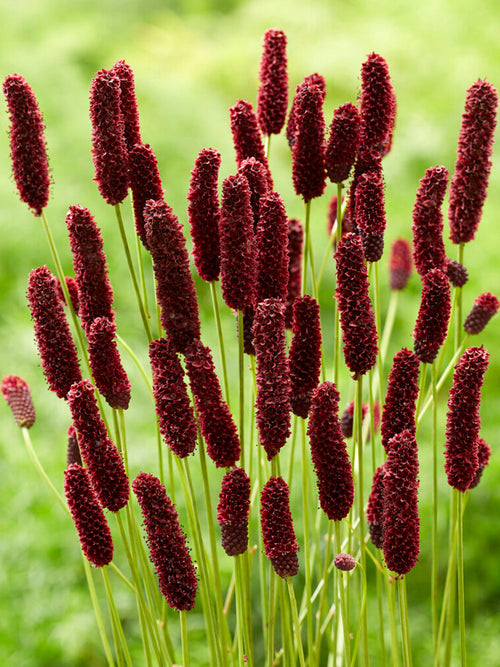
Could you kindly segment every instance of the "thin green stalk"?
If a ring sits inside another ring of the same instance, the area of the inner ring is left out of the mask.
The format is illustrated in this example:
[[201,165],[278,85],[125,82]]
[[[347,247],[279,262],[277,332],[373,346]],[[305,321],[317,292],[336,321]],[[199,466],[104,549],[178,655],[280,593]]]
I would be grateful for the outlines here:
[[316,665],[321,651],[321,642],[323,634],[321,633],[322,620],[325,615],[325,607],[328,588],[329,565],[331,556],[331,552],[333,532],[333,525],[332,521],[329,521],[325,556],[324,558],[322,580],[321,579],[322,585],[318,610],[316,618],[317,618],[316,633],[314,647],[314,653],[316,660]]
[[397,628],[395,596],[395,581],[385,568],[385,578],[388,607],[388,613],[391,638],[391,661],[392,667],[399,667],[400,661],[397,640],[398,632]]
[[[342,624],[344,640],[345,664],[350,665],[351,663],[350,646],[350,631],[347,610],[345,593],[345,589],[343,581],[343,575],[341,571],[337,571],[338,593],[340,603],[341,617],[339,620]],[[341,553],[340,549],[341,547],[340,524],[339,520],[334,522],[335,529],[336,553]]]
[[461,667],[466,667],[467,661],[466,645],[465,606],[464,577],[463,533],[463,494],[458,490],[454,490],[457,497],[457,569],[458,591],[459,626],[460,638],[460,645]]
[[[296,645],[298,650],[300,667],[305,667],[305,662],[301,636],[301,632],[297,609],[297,605],[292,581],[292,577],[286,577],[286,583],[288,588],[290,604],[296,640]],[[312,651],[313,646],[311,642],[310,646]]]
[[236,592],[237,624],[238,641],[240,653],[240,660],[243,665],[243,653],[247,656],[246,664],[250,666],[254,665],[253,654],[253,648],[250,635],[248,622],[249,620],[246,613],[246,589],[244,571],[244,564],[242,555],[238,555],[234,557]]
[[395,316],[397,311],[397,306],[399,298],[399,290],[392,290],[387,312],[385,317],[384,328],[380,340],[381,357],[385,360],[388,348],[395,320]]
[[244,364],[244,346],[243,313],[240,309],[238,312],[238,343],[239,389],[239,431],[241,451],[240,460],[240,465],[244,470],[245,466],[244,430],[245,423],[244,416],[245,402],[245,387]]
[[[380,341],[381,331],[380,296],[378,269],[378,262],[372,263],[374,271],[373,292],[373,303],[377,333]],[[378,370],[379,392],[380,401],[383,401],[384,395],[383,371],[385,359],[382,352],[382,347],[379,343],[377,352]]]
[[302,293],[304,296],[307,292],[307,274],[308,270],[309,248],[310,222],[310,201],[305,204],[305,215],[304,234],[303,257],[302,280]]
[[362,594],[362,598],[357,632],[355,641],[353,651],[351,662],[351,667],[354,667],[356,659],[357,652],[359,644],[360,636],[362,629],[363,622],[363,618],[367,619],[366,618],[366,607],[367,589],[366,574],[365,569],[358,561],[355,566],[360,569],[362,582],[361,584]]
[[[461,335],[462,335],[462,287],[456,287],[457,297],[456,317],[455,324],[456,327],[455,332],[455,350],[459,347]],[[461,264],[463,264],[464,243],[459,243],[457,251],[457,261]]]
[[451,637],[453,632],[454,608],[453,600],[456,583],[455,575],[456,571],[457,533],[458,528],[457,521],[457,499],[453,488],[451,488],[451,508],[449,538],[448,563],[443,596],[438,635],[437,644],[435,648],[434,663],[435,667],[439,667],[441,645],[446,620],[447,622],[447,643],[451,644]]
[[136,235],[136,247],[137,259],[139,270],[140,281],[142,292],[142,299],[144,306],[145,311],[149,320],[151,316],[149,312],[148,297],[147,293],[145,276],[144,271],[144,265],[142,251],[142,243],[138,235]]
[[422,402],[423,393],[424,393],[427,374],[427,369],[428,363],[421,363],[421,371],[419,381],[418,395],[416,404],[416,408],[415,413],[417,417],[417,429],[420,422],[418,418],[420,414],[420,406]]
[[313,616],[311,600],[312,586],[312,574],[310,548],[310,518],[309,509],[311,505],[309,495],[310,491],[309,484],[309,471],[307,451],[306,428],[305,420],[301,418],[302,452],[302,460],[301,464],[302,470],[302,505],[304,528],[305,579],[305,596],[307,611],[307,632],[309,651],[310,656],[314,656],[313,625]]
[[280,611],[282,635],[282,641],[284,661],[284,666],[295,666],[297,653],[296,646],[293,640],[292,625],[290,617],[290,608],[287,591],[285,590],[286,586],[285,580],[280,577],[278,581],[278,589],[280,605]]
[[189,667],[189,653],[188,646],[189,648],[188,640],[188,636],[186,618],[186,611],[182,609],[179,613],[181,632],[182,655],[183,661],[183,667]]
[[[364,503],[364,495],[363,488],[364,480],[363,449],[362,426],[362,382],[363,376],[359,376],[357,380],[355,406],[357,417],[357,432],[356,436],[357,440],[358,458],[358,509],[360,521],[359,527],[360,539],[360,555],[362,570],[364,573],[366,566],[365,538]],[[368,633],[366,613],[366,608],[360,617],[363,640],[363,658],[365,667],[369,664],[368,639]]]
[[276,575],[273,568],[269,566],[269,599],[268,608],[267,629],[266,662],[266,667],[271,667],[274,663],[274,643],[275,635],[276,613]]
[[405,579],[402,577],[398,579],[398,586],[400,610],[400,615],[401,633],[404,662],[405,667],[411,667],[412,663],[410,640],[408,629],[408,621],[406,593]]
[[438,478],[437,467],[438,465],[437,452],[437,371],[436,362],[432,362],[432,377],[431,381],[432,389],[432,457],[433,464],[432,479],[432,556],[431,579],[431,602],[433,634],[434,650],[437,651],[438,631],[438,574],[439,566],[438,521]]
[[[122,651],[128,667],[133,667],[130,655],[121,623],[110,584],[107,568],[105,565],[101,570],[104,582],[108,604],[109,606],[113,632],[113,635],[116,636],[115,642],[117,642],[117,656],[121,656]],[[118,658],[119,665],[121,662],[121,657]]]
[[215,281],[209,282],[215,320],[216,324],[219,346],[219,350],[221,361],[223,377],[226,404],[227,404],[230,409],[230,395],[225,350],[220,314]]
[[271,138],[271,134],[267,135],[265,135],[264,140],[264,145],[265,155],[266,159],[269,159],[270,152]]
[[376,578],[377,598],[378,604],[379,626],[379,630],[381,653],[381,661],[382,667],[386,667],[387,661],[385,639],[383,596],[383,574],[377,567],[376,574]]

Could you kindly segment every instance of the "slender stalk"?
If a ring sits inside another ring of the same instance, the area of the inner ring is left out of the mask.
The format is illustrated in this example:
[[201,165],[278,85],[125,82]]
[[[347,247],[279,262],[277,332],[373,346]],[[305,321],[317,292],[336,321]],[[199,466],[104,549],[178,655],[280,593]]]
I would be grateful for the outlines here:
[[307,286],[308,258],[309,260],[309,246],[310,224],[310,201],[305,204],[305,215],[303,257],[302,280],[302,295],[306,294]]
[[[344,640],[345,664],[349,666],[351,662],[350,647],[350,630],[346,604],[345,589],[343,581],[343,574],[341,571],[337,571],[338,593],[340,604],[341,616],[340,621],[342,624]],[[339,521],[334,521],[336,549],[337,553],[341,553],[340,548],[341,548],[340,525]]]
[[[354,645],[351,663],[351,667],[354,667],[360,638],[360,634],[362,631],[363,619],[366,619],[366,608],[367,588],[366,575],[365,568],[357,561],[356,566],[360,569],[362,582],[362,595],[361,606],[358,625],[358,629]],[[367,657],[365,657],[365,662],[367,661]]]
[[[114,598],[110,584],[107,568],[105,565],[101,570],[104,582],[108,604],[109,606],[114,638],[116,636],[115,641],[117,644],[117,654],[119,665],[121,662],[121,652],[122,651],[124,655],[126,663],[129,667],[133,667],[130,655],[123,630],[123,629],[115,603]],[[121,645],[121,651],[118,647]]]
[[411,667],[412,661],[410,641],[409,632],[408,615],[406,593],[406,582],[404,577],[402,577],[397,580],[398,581],[400,612],[401,631],[404,662],[405,667]]
[[433,464],[432,473],[432,496],[433,500],[432,507],[432,556],[431,579],[431,600],[432,618],[434,649],[437,652],[438,630],[438,578],[439,562],[438,525],[438,493],[437,452],[437,369],[435,360],[432,364],[432,377],[431,381],[432,389],[432,457]]
[[454,490],[457,497],[457,568],[458,590],[459,629],[460,633],[460,645],[461,667],[466,667],[467,662],[466,643],[465,620],[465,604],[464,581],[464,567],[463,544],[463,494],[458,490]]
[[[302,645],[300,625],[298,616],[296,600],[292,581],[292,577],[287,577],[286,582],[288,589],[293,622],[295,632],[296,642],[297,647],[299,656],[299,662],[301,667],[305,667],[305,662],[303,649]],[[312,650],[312,643],[311,645],[310,644]]]
[[[457,299],[456,309],[455,332],[455,350],[459,347],[461,335],[462,335],[462,287],[456,287]],[[457,251],[457,261],[463,265],[464,243],[459,243]]]
[[393,667],[399,667],[400,662],[399,653],[397,642],[398,631],[397,630],[395,597],[395,581],[385,568],[385,574],[386,590],[388,605],[388,612],[391,635],[391,663]]
[[[360,556],[363,574],[366,567],[365,538],[364,501],[364,492],[363,488],[364,482],[363,467],[364,469],[363,460],[362,415],[362,375],[357,380],[355,406],[357,417],[357,432],[356,436],[357,440],[358,458],[358,501],[360,544]],[[366,608],[363,608],[363,612],[360,616],[361,628],[363,636],[363,658],[365,667],[369,664],[368,639],[368,633],[366,612]]]
[[245,404],[245,388],[244,365],[244,346],[243,313],[240,309],[238,312],[238,351],[239,373],[239,433],[241,449],[240,464],[241,468],[245,468],[244,428],[245,426],[244,414]]
[[188,640],[188,636],[186,618],[186,610],[181,610],[179,614],[181,631],[182,654],[183,662],[183,667],[189,667],[189,653],[188,646],[189,648]]
[[307,632],[309,651],[310,656],[314,656],[313,623],[313,616],[311,599],[312,587],[312,569],[310,549],[310,518],[309,509],[311,504],[310,501],[309,470],[307,454],[306,429],[306,424],[304,419],[300,419],[301,423],[302,447],[302,504],[304,527],[305,578],[305,597],[307,612]]
[[230,409],[230,395],[225,350],[220,314],[215,281],[209,282],[212,302],[218,337],[219,347],[222,369],[225,394],[225,401]]

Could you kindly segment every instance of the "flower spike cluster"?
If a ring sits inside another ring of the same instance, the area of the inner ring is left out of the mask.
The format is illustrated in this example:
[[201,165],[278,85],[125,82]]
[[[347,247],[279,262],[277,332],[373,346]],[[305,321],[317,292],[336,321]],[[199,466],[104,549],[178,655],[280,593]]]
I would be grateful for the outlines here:
[[462,287],[467,283],[468,279],[468,273],[466,267],[458,261],[447,259],[446,269],[446,273],[450,281],[450,284],[455,287]]
[[22,377],[10,375],[3,378],[1,384],[0,389],[5,399],[11,410],[17,425],[21,428],[31,428],[35,421],[36,416],[29,385]]
[[492,317],[498,312],[500,305],[498,298],[490,292],[487,292],[480,295],[475,299],[473,307],[467,316],[464,322],[464,329],[467,334],[477,334],[481,332]]
[[248,519],[250,508],[250,479],[242,468],[233,468],[223,477],[217,512],[217,520],[221,528],[221,537],[222,545],[227,555],[232,556],[242,554],[247,550],[248,542]]
[[133,200],[134,214],[136,231],[144,247],[148,249],[144,215],[144,208],[148,200],[162,200],[164,195],[161,179],[159,174],[157,158],[149,144],[136,144],[130,149],[128,154],[129,164],[129,177]]
[[326,147],[325,160],[326,171],[329,178],[333,183],[340,183],[346,180],[349,176],[355,161],[360,139],[360,119],[359,112],[356,106],[351,103],[347,103],[342,105],[334,111],[334,115],[330,126],[328,143]]
[[264,35],[264,45],[260,68],[259,78],[261,83],[258,91],[257,106],[257,116],[260,129],[264,135],[279,134],[285,122],[288,100],[288,81],[286,48],[287,42],[285,32],[275,29],[268,29]]
[[423,363],[432,363],[436,357],[441,346],[446,338],[451,307],[449,282],[447,276],[438,269],[432,269],[423,278],[423,286],[420,306],[413,334],[415,353]]
[[298,571],[298,562],[297,553],[299,546],[296,540],[289,504],[289,487],[281,477],[271,477],[262,489],[261,498],[261,509],[260,514],[265,554],[270,561],[276,573],[283,578],[295,576]]

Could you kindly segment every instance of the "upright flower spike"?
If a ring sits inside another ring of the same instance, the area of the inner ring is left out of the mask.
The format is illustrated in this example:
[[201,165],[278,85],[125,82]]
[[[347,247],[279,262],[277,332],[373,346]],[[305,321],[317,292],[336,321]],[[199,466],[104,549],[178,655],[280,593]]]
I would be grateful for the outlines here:
[[278,193],[272,193],[261,199],[260,218],[257,228],[256,239],[256,304],[268,298],[279,298],[284,302],[286,298],[288,285],[288,220],[283,202]]
[[360,112],[361,120],[361,142],[363,146],[381,151],[389,136],[394,124],[395,110],[395,96],[389,74],[388,65],[384,58],[373,52],[362,65],[361,74]]
[[293,305],[295,301],[301,294],[301,281],[302,275],[301,271],[302,263],[302,255],[304,235],[303,228],[301,221],[297,219],[289,219],[288,224],[288,282],[287,295],[285,303],[285,324],[286,328],[291,328],[293,316]]
[[26,80],[20,74],[13,74],[6,77],[2,87],[7,103],[10,119],[10,146],[12,165],[14,177],[21,200],[31,208],[35,216],[40,216],[48,202],[50,181],[43,120],[35,95]]
[[390,285],[390,290],[401,290],[405,288],[412,273],[412,258],[410,245],[406,239],[401,238],[395,240],[392,245],[389,263]]
[[30,389],[28,384],[22,377],[10,375],[3,378],[1,384],[0,389],[6,401],[12,412],[16,424],[21,428],[32,428],[36,417]]
[[353,231],[357,231],[356,218],[356,193],[358,184],[362,175],[366,173],[377,173],[382,179],[382,159],[380,153],[376,150],[371,148],[361,147],[358,152],[351,181],[349,194],[348,205],[349,218],[353,227]]
[[217,467],[229,467],[234,466],[241,453],[239,437],[231,414],[227,405],[224,401],[210,350],[198,340],[191,343],[186,350],[184,357],[186,369],[194,399],[201,432],[207,444],[207,454],[213,460]]
[[159,172],[157,159],[152,149],[149,144],[136,144],[130,149],[128,154],[129,164],[129,175],[130,187],[132,192],[135,224],[136,231],[144,247],[148,249],[144,217],[144,208],[148,200],[163,200],[164,192]]
[[478,334],[483,330],[491,318],[498,312],[500,305],[498,298],[490,292],[487,292],[480,295],[475,299],[473,307],[467,316],[464,322],[464,329],[467,334]]
[[151,558],[158,577],[160,589],[170,607],[178,611],[189,611],[194,607],[198,582],[196,576],[196,572],[186,544],[186,538],[179,523],[178,514],[159,479],[150,474],[141,472],[132,483],[132,487],[142,511]]
[[142,144],[140,129],[138,107],[135,92],[134,76],[132,68],[123,60],[119,60],[113,65],[111,72],[120,80],[120,107],[123,118],[124,126],[124,136],[127,149],[129,151],[137,144]]
[[73,424],[68,427],[67,434],[67,467],[74,463],[82,466],[82,461],[81,456],[76,430]]
[[251,157],[243,161],[238,168],[238,175],[243,176],[246,178],[251,193],[250,201],[253,213],[254,231],[256,233],[260,215],[261,200],[270,193],[266,168],[255,158]]
[[346,103],[337,108],[334,112],[333,118],[329,130],[329,137],[326,148],[325,161],[326,171],[328,176],[332,183],[340,183],[346,180],[349,176],[355,161],[360,139],[360,119],[359,112],[356,106],[351,103]]
[[284,306],[278,299],[268,299],[257,305],[253,328],[256,357],[256,381],[257,387],[256,410],[256,419],[259,436],[259,444],[264,447],[268,460],[272,459],[284,445],[290,433],[290,383],[288,363],[285,349]]
[[481,397],[481,388],[489,360],[489,353],[482,347],[470,347],[465,350],[455,367],[452,386],[449,394],[446,424],[445,467],[449,485],[463,493],[468,489],[473,480],[479,465],[478,454],[478,446],[480,422],[479,409]]
[[144,210],[144,216],[148,247],[152,256],[154,273],[157,285],[156,290],[157,300],[160,307],[160,317],[162,326],[177,351],[183,352],[191,341],[200,337],[200,325],[195,287],[189,266],[189,260],[184,236],[178,219],[167,204],[162,201],[148,200]]
[[368,500],[366,512],[366,519],[368,524],[371,542],[379,549],[383,549],[384,527],[384,491],[385,463],[377,468],[373,478],[371,492]]
[[363,243],[364,252],[366,261],[371,262],[378,261],[382,256],[384,245],[384,234],[386,226],[386,220],[384,198],[384,187],[381,175],[375,172],[368,172],[360,176],[356,190],[356,224],[359,230]]
[[351,466],[338,417],[339,394],[334,384],[330,382],[324,382],[313,392],[308,428],[312,459],[317,478],[320,505],[330,520],[340,521],[347,516],[352,506],[354,498],[354,489]]
[[285,33],[281,30],[275,29],[268,29],[264,35],[264,44],[259,76],[261,84],[258,91],[257,104],[257,117],[260,128],[264,135],[279,134],[285,122],[288,103],[288,84],[286,48],[287,42]]
[[64,491],[71,514],[77,530],[82,550],[88,561],[96,567],[102,567],[109,564],[113,557],[113,545],[111,533],[102,509],[94,490],[91,485],[87,472],[79,463],[71,463],[64,473]]
[[368,292],[368,279],[361,238],[353,233],[348,233],[341,240],[335,255],[337,266],[337,284],[335,296],[340,314],[340,321],[343,337],[345,363],[356,378],[364,374],[375,365],[378,351],[378,337],[375,323],[375,319]]
[[296,299],[293,306],[293,313],[292,328],[293,336],[289,351],[288,361],[289,365],[291,388],[290,398],[292,411],[297,415],[305,419],[308,415],[311,404],[312,395],[318,384],[321,370],[321,344],[320,311],[319,306],[315,299],[308,295]]
[[125,125],[121,107],[121,98],[120,79],[114,71],[103,69],[96,73],[95,77],[92,81],[90,92],[90,117],[92,128],[92,154],[95,171],[95,178],[100,194],[108,204],[113,205],[119,204],[126,198],[128,190],[128,163],[127,148],[125,140]]
[[101,504],[112,512],[116,512],[127,504],[129,496],[129,485],[122,459],[115,445],[108,436],[105,425],[100,416],[94,393],[94,388],[89,380],[83,380],[74,384],[68,394],[67,398],[74,425],[76,429],[82,458],[86,466],[93,487]]
[[450,184],[449,207],[448,215],[450,227],[450,240],[456,244],[467,243],[474,238],[481,218],[484,201],[486,197],[491,166],[491,159],[494,133],[496,125],[496,114],[498,103],[498,95],[496,89],[489,82],[478,80],[467,91],[458,144],[455,171]]
[[264,486],[261,493],[261,507],[260,514],[265,554],[270,561],[276,573],[283,578],[295,576],[298,571],[298,562],[297,553],[299,546],[296,540],[289,504],[289,487],[281,477],[271,477]]
[[39,352],[45,376],[51,390],[55,392],[59,398],[66,398],[72,384],[81,380],[81,375],[77,352],[62,306],[57,295],[57,281],[47,268],[43,266],[34,270],[30,273],[28,285],[28,298]]
[[286,129],[286,137],[291,150],[296,142],[297,122],[296,116],[298,101],[303,88],[310,85],[314,85],[320,88],[323,102],[326,96],[326,82],[323,76],[317,73],[315,73],[305,77],[304,79],[296,88],[295,94],[290,111]]
[[266,168],[269,186],[272,187],[272,181],[264,148],[259,130],[257,118],[250,103],[245,100],[239,100],[236,104],[229,109],[230,117],[230,123],[236,155],[236,162],[239,167],[244,160],[248,158],[254,157]]
[[97,388],[112,408],[127,409],[130,401],[130,383],[122,365],[116,342],[116,325],[107,318],[96,318],[92,323],[88,332],[89,352],[89,360],[94,380]]
[[194,451],[196,444],[197,431],[195,419],[188,395],[182,367],[171,341],[165,338],[161,338],[150,343],[149,352],[153,378],[153,392],[160,431],[166,443],[173,453],[180,458],[184,458]]
[[441,208],[445,194],[448,180],[448,170],[442,166],[428,168],[420,182],[412,215],[413,221],[412,229],[413,237],[413,258],[415,267],[421,278],[431,269],[436,268],[442,271],[446,271],[447,265],[447,260],[443,237],[443,219]]
[[432,269],[423,278],[423,286],[420,306],[413,334],[414,342],[414,350],[421,362],[432,363],[436,357],[441,346],[446,338],[451,307],[449,282],[447,276],[438,269]]
[[479,437],[477,442],[478,446],[478,466],[475,474],[473,479],[468,488],[470,490],[478,485],[481,479],[483,471],[487,466],[489,462],[491,454],[491,449],[484,439]]
[[417,445],[414,434],[408,431],[404,431],[393,437],[389,445],[389,457],[384,465],[385,473],[383,482],[384,492],[383,503],[384,507],[383,516],[384,523],[383,532],[383,549],[385,562],[388,569],[402,576],[410,572],[418,560],[420,545],[418,503],[418,466]]
[[221,157],[219,151],[209,148],[202,149],[196,159],[191,175],[191,179],[187,197],[188,203],[188,217],[193,245],[193,254],[195,266],[200,277],[207,282],[218,280],[220,268],[219,224],[220,218],[220,208],[218,196],[218,179]]
[[466,267],[462,264],[457,261],[453,260],[447,259],[446,268],[446,273],[450,281],[450,284],[455,287],[462,287],[467,283],[468,279],[468,273]]
[[228,556],[235,556],[246,552],[248,545],[248,519],[250,507],[250,479],[242,468],[234,468],[223,476],[217,511],[217,520],[221,528],[221,538],[222,546]]

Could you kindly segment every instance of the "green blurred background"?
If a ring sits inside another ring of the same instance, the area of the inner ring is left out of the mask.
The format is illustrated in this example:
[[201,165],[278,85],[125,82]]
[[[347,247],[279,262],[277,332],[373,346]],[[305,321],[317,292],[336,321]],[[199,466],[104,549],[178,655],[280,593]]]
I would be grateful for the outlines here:
[[[424,0],[418,3],[358,0],[265,1],[209,0],[100,0],[69,3],[63,0],[0,2],[0,77],[19,72],[31,83],[44,115],[53,184],[48,216],[68,274],[72,268],[63,219],[70,203],[89,206],[102,228],[115,295],[119,332],[147,358],[112,212],[100,198],[92,178],[88,92],[94,72],[123,58],[134,68],[143,137],[156,151],[168,202],[184,224],[189,174],[198,151],[210,145],[222,151],[222,177],[235,171],[227,108],[243,97],[255,104],[262,35],[268,27],[279,27],[287,33],[291,93],[305,75],[317,71],[326,77],[328,89],[324,112],[328,124],[337,105],[356,99],[361,64],[369,52],[377,51],[387,59],[399,104],[393,151],[384,161],[388,224],[386,248],[395,237],[408,234],[417,184],[427,167],[443,163],[452,173],[465,91],[479,77],[500,86],[499,4],[494,0]],[[35,472],[4,403],[0,408],[0,665],[104,665],[73,530]],[[38,418],[32,434],[37,452],[57,486],[61,489],[69,411],[45,386],[36,351],[24,292],[30,269],[51,262],[41,224],[19,200],[10,170],[7,115],[3,105],[0,123],[0,375],[21,374],[32,387]],[[496,454],[500,424],[500,367],[497,320],[479,338],[492,353],[482,403],[483,435],[493,448],[493,462],[469,502],[465,533],[466,578],[470,665],[497,665],[500,652],[500,576],[498,567],[500,499],[500,465]],[[500,148],[496,148],[489,194],[477,238],[464,253],[471,278],[464,295],[466,313],[478,293],[488,290],[500,295],[498,220],[500,205]],[[430,492],[426,478],[422,479],[422,535],[427,547],[408,582],[416,665],[429,664],[429,607],[427,600]],[[131,462],[138,472],[154,462],[154,438],[142,429],[152,411],[143,397],[130,410]],[[277,188],[283,196],[290,216],[302,216],[302,206],[291,186],[289,152],[284,137],[273,138],[271,164]],[[419,298],[419,283],[414,275],[401,304],[390,354],[409,344]],[[324,256],[327,196],[312,206],[317,263]],[[203,336],[211,346],[216,346],[208,290],[197,282],[203,317]],[[117,597],[134,637],[134,606],[123,590]],[[324,282],[322,298],[328,318],[333,285],[330,274]],[[204,664],[202,643],[194,652],[194,664]],[[141,383],[133,367],[125,360],[135,386]],[[231,338],[234,323],[228,314],[224,325]],[[423,427],[420,445],[424,451],[429,432]],[[191,623],[202,639],[199,615]],[[443,417],[446,399],[443,394],[440,409]],[[445,517],[440,527],[445,541]],[[443,501],[448,493],[442,482]]]

